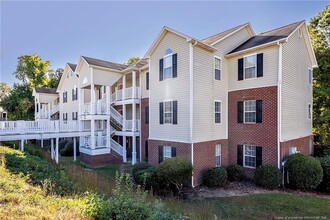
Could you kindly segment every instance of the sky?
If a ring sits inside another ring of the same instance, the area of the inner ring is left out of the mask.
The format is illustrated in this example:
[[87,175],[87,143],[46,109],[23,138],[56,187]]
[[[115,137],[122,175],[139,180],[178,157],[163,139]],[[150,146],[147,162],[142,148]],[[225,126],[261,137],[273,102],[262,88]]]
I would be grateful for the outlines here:
[[124,63],[131,57],[143,57],[164,26],[168,26],[175,30],[198,39],[202,39],[246,22],[250,22],[255,32],[260,33],[298,21],[303,20],[308,21],[329,5],[329,1],[305,1],[301,2],[295,1],[248,1],[171,1],[165,2],[145,1],[13,1],[0,0],[0,16],[1,20],[0,37],[0,82],[5,82],[11,85],[18,81],[13,74],[16,68],[18,56],[38,54],[44,60],[51,61],[51,69],[63,68],[67,62],[76,63],[81,55],[97,58],[119,63]]

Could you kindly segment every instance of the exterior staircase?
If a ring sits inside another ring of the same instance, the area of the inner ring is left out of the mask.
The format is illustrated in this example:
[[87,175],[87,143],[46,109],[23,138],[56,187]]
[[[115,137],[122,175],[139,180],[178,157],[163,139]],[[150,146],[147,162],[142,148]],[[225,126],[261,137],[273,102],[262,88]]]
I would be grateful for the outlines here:
[[111,135],[110,139],[111,149],[113,150],[121,156],[123,156],[124,149],[123,148],[120,144],[113,139],[111,138],[115,135],[115,131],[122,131],[123,125],[123,117],[116,109],[111,106],[110,107],[110,119],[111,131]]

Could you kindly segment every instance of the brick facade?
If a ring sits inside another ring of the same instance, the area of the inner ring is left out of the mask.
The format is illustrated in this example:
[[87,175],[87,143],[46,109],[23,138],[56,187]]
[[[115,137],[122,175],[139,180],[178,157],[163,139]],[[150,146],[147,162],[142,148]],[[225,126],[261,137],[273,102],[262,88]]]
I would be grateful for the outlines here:
[[[142,160],[145,160],[149,158],[145,158],[146,154],[145,148],[146,144],[147,139],[148,141],[149,135],[149,124],[145,123],[146,122],[145,117],[145,107],[148,107],[149,105],[149,98],[144,98],[140,100],[141,110],[141,130],[140,134],[141,140],[141,148],[142,154],[141,152],[142,158]],[[148,154],[150,154],[149,151]]]
[[95,167],[99,167],[111,164],[119,164],[123,163],[121,156],[112,151],[112,152],[108,154],[96,155],[87,155],[89,154],[80,153],[80,162],[87,165],[88,166],[95,168]]
[[[262,163],[265,164],[277,165],[277,86],[268,87],[249,89],[229,92],[228,97],[228,122],[229,156],[229,164],[237,164],[237,145],[252,144],[250,145],[262,146]],[[262,109],[262,123],[246,124],[242,123],[238,123],[237,114],[237,103],[240,101],[247,101],[250,100],[263,100]],[[245,168],[247,176],[253,177],[254,169]]]
[[296,139],[290,140],[285,142],[281,142],[280,146],[281,148],[281,161],[285,160],[289,155],[289,148],[292,147],[297,147],[297,151],[301,151],[299,152],[306,155],[309,155],[314,153],[313,140],[313,135],[309,135],[311,136],[308,136]]
[[228,164],[228,141],[226,140],[213,140],[215,141],[210,141],[204,142],[194,143],[194,169],[193,173],[194,177],[194,186],[197,186],[203,184],[203,178],[205,171],[213,167],[215,167],[215,145],[220,144],[221,144],[221,166],[227,166]]

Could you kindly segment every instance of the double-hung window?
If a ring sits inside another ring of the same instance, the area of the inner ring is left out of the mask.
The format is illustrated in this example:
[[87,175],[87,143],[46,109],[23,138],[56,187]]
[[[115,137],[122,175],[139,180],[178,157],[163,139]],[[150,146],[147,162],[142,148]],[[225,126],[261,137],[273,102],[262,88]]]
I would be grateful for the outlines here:
[[173,78],[172,77],[172,51],[171,49],[167,49],[165,52],[165,56],[163,58],[164,62],[163,79]]
[[164,102],[164,124],[172,124],[173,120],[173,102],[171,101],[166,101],[168,102]]
[[312,105],[310,104],[308,104],[308,119],[311,119],[312,117]]
[[215,123],[221,123],[221,101],[215,101]]
[[244,145],[244,167],[253,168],[257,167],[256,166],[256,146],[252,145]]
[[172,157],[172,147],[170,146],[164,146],[163,150],[164,148],[164,155],[163,153],[164,156],[164,160],[169,159]]
[[252,55],[244,57],[244,78],[247,79],[251,78],[255,78],[257,77],[256,70],[256,54]]
[[215,80],[221,80],[221,59],[216,57],[215,58],[214,62],[215,76]]
[[250,101],[244,101],[244,123],[256,123],[256,100],[252,100]]
[[63,93],[63,103],[67,103],[67,91],[66,91],[64,92]]
[[312,77],[313,73],[312,75],[312,69],[308,68],[308,80],[309,84],[312,84],[313,76]]
[[217,167],[221,166],[221,144],[217,144],[216,146],[215,144],[215,166]]

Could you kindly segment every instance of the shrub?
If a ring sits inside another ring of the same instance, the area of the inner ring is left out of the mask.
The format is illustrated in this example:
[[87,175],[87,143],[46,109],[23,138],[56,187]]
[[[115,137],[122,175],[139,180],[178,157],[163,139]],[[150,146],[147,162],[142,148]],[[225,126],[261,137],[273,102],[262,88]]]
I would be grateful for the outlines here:
[[281,173],[279,169],[275,166],[269,165],[262,165],[256,168],[255,177],[256,185],[260,186],[265,188],[272,189],[278,188],[281,182]]
[[134,165],[133,165],[132,170],[132,174],[134,181],[138,182],[136,181],[138,181],[137,178],[137,172],[139,172],[139,171],[147,169],[151,167],[151,165],[146,162],[142,161],[143,162],[139,162]]
[[301,154],[292,154],[288,159],[285,166],[286,166],[287,171],[289,174],[289,184],[296,188],[306,190],[314,189],[321,183],[323,176],[323,172],[320,161],[310,156],[306,156]]
[[323,180],[321,184],[320,185],[320,189],[325,192],[330,193],[330,156],[325,156],[327,157],[322,157],[317,159],[320,161],[323,171]]
[[155,173],[156,177],[155,183],[163,185],[166,188],[173,191],[172,192],[176,191],[180,194],[184,184],[185,183],[191,178],[193,169],[191,162],[181,157],[175,157],[162,161],[156,169]]
[[204,178],[204,182],[206,186],[211,187],[220,187],[225,186],[225,185],[227,182],[227,173],[225,169],[221,167],[215,167],[206,171]]
[[227,170],[227,174],[229,182],[230,181],[241,181],[244,177],[244,170],[242,166],[238,165],[232,165],[228,166],[226,170]]
[[143,186],[144,188],[148,190],[151,189],[152,186],[155,185],[155,176],[156,174],[155,169],[157,169],[153,167],[149,167],[148,169],[141,170],[137,172],[136,173],[136,177],[135,182],[139,185]]

